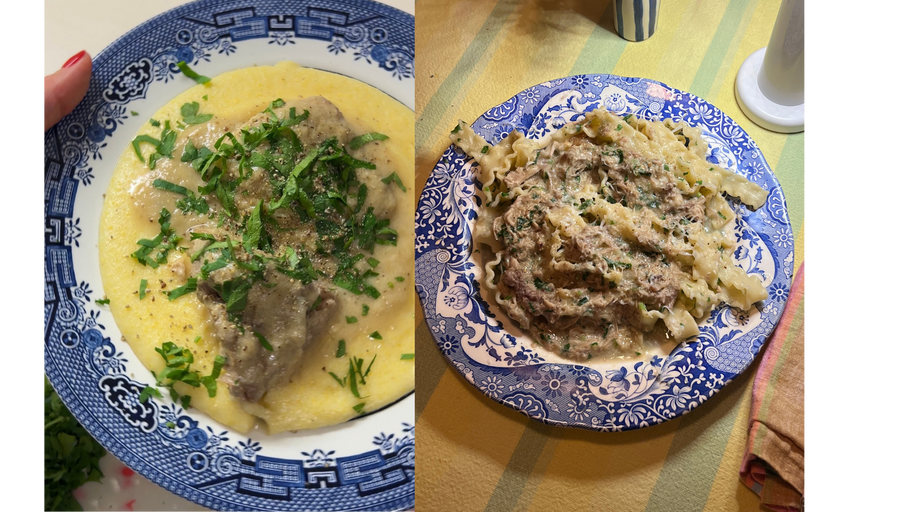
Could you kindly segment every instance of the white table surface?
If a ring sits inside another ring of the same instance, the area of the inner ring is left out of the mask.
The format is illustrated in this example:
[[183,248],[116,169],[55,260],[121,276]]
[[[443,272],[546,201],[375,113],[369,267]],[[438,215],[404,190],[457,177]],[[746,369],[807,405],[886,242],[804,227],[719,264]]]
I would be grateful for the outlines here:
[[[186,2],[178,0],[45,0],[45,76],[59,69],[66,60],[80,51],[85,50],[91,55],[95,55],[123,34],[148,19]],[[101,468],[105,476],[100,483],[88,483],[76,491],[76,496],[85,510],[176,510],[201,511],[206,509],[171,493],[130,470],[109,453],[101,460]],[[411,14],[415,12],[414,0],[376,0]]]

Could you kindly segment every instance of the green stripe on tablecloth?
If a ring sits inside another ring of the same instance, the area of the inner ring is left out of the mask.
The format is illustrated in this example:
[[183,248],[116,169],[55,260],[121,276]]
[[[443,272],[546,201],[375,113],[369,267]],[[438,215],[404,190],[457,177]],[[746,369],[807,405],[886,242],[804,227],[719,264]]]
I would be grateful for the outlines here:
[[732,41],[738,30],[748,3],[744,1],[730,1],[704,56],[694,79],[688,90],[690,93],[706,99],[708,94],[722,64]]
[[416,123],[416,148],[420,149],[436,127],[450,102],[464,85],[467,78],[486,52],[489,46],[517,6],[517,0],[500,0],[493,9],[488,17],[455,66],[427,103]]
[[529,419],[525,429],[485,508],[485,512],[495,512],[512,510],[519,499],[540,455],[544,449],[554,427]]
[[607,8],[604,12],[575,62],[571,70],[570,75],[590,73],[611,73],[621,56],[626,45],[626,41],[604,27],[613,24],[613,8]]
[[415,395],[415,421],[419,419],[422,412],[428,403],[446,370],[449,365],[439,349],[435,340],[432,336],[425,321],[421,321],[415,331],[415,353],[416,359],[419,363],[415,370],[415,381],[417,393]]
[[799,235],[797,231],[802,226],[804,217],[804,132],[788,136],[776,165],[773,171],[781,184],[786,201],[791,222],[794,229],[794,239]]

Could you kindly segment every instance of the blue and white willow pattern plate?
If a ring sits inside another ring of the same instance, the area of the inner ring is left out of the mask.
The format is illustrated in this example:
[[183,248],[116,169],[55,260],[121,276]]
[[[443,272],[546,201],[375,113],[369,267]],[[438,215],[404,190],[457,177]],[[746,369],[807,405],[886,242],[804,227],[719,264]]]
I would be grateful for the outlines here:
[[193,409],[184,410],[166,398],[139,403],[139,391],[154,380],[123,340],[107,308],[93,302],[103,296],[98,260],[98,224],[102,201],[116,161],[139,127],[164,104],[196,83],[179,73],[175,63],[184,60],[202,75],[213,76],[235,69],[290,60],[305,66],[344,74],[376,87],[414,109],[414,16],[370,0],[229,1],[204,0],[176,8],[150,20],[123,36],[95,57],[89,93],[76,110],[45,134],[45,372],[66,405],[100,443],[134,470],[176,494],[210,508],[232,510],[394,510],[414,507],[414,393],[383,410],[338,426],[294,434],[240,436]]
[[479,200],[473,160],[451,145],[437,163],[418,202],[416,216],[416,287],[424,309],[426,322],[440,350],[461,375],[490,398],[548,424],[604,431],[624,431],[650,426],[685,414],[708,399],[747,368],[783,313],[793,273],[794,239],[781,187],[755,143],[732,119],[700,98],[651,80],[607,75],[579,75],[533,86],[483,114],[471,127],[488,142],[497,143],[514,129],[535,140],[598,107],[650,119],[679,118],[701,129],[710,149],[707,159],[745,176],[770,192],[767,203],[754,213],[735,200],[732,205],[744,218],[736,223],[737,248],[733,259],[750,273],[758,275],[769,292],[769,298],[747,312],[724,305],[700,323],[700,335],[677,345],[670,353],[633,360],[582,364],[562,358],[534,344],[479,284],[483,269],[471,235]]

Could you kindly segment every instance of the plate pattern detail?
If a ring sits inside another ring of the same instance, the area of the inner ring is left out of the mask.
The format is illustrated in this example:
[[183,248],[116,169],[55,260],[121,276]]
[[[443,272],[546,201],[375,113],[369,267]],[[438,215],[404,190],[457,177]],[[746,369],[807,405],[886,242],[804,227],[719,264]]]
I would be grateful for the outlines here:
[[683,120],[701,129],[709,148],[707,159],[747,177],[770,192],[765,206],[753,212],[734,199],[730,205],[741,215],[735,225],[734,261],[749,273],[760,277],[770,297],[746,311],[724,305],[699,324],[700,334],[676,346],[669,354],[644,360],[587,365],[567,362],[534,344],[494,301],[492,308],[479,284],[483,272],[470,234],[479,206],[473,159],[450,145],[434,168],[418,202],[416,216],[416,286],[427,324],[438,347],[459,373],[489,397],[545,423],[604,431],[622,431],[650,426],[685,414],[708,399],[748,367],[782,315],[793,274],[794,239],[781,187],[755,143],[730,117],[700,98],[652,80],[605,75],[579,75],[540,84],[485,112],[471,127],[486,140],[495,144],[516,129],[530,138],[540,138],[600,106],[621,114],[633,113],[642,118]]
[[301,39],[322,40],[327,55],[349,54],[400,80],[413,80],[414,17],[368,0],[257,1],[229,2],[206,0],[181,6],[143,24],[113,43],[95,58],[89,92],[78,108],[45,134],[45,257],[44,314],[45,372],[69,410],[104,447],[136,471],[174,493],[209,508],[228,510],[399,510],[414,507],[414,425],[402,422],[397,432],[372,432],[372,451],[341,455],[330,445],[278,457],[262,455],[260,443],[201,423],[167,398],[139,402],[139,394],[146,385],[127,374],[127,359],[119,339],[115,344],[98,320],[101,314],[92,285],[78,277],[72,251],[79,248],[83,229],[74,205],[80,188],[98,186],[92,163],[106,157],[116,159],[122,148],[108,147],[107,141],[131,114],[130,102],[144,97],[157,81],[165,83],[179,76],[178,60],[193,65],[216,58],[228,58],[244,50],[244,40],[263,39],[278,46],[292,45]]

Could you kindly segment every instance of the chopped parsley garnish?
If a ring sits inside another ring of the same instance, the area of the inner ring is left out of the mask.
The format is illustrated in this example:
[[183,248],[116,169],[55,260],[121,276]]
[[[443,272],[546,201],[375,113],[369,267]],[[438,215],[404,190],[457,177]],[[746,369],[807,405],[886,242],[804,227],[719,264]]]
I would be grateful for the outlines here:
[[382,340],[383,339],[379,332],[377,331],[375,331],[368,336],[372,339]]
[[346,316],[346,320],[348,324],[358,323],[358,319],[356,317],[352,316]]
[[[380,292],[374,282],[379,261],[371,255],[378,245],[397,245],[398,232],[391,227],[391,219],[381,218],[370,204],[367,183],[361,182],[363,169],[376,170],[375,164],[352,157],[347,151],[388,137],[378,133],[363,134],[346,146],[333,137],[311,146],[300,139],[293,127],[308,118],[310,112],[291,107],[278,98],[265,108],[266,120],[235,133],[224,133],[209,147],[187,140],[179,159],[197,172],[203,183],[196,190],[158,177],[151,183],[155,188],[177,194],[176,207],[184,213],[208,214],[210,219],[217,219],[219,232],[191,232],[195,245],[187,255],[198,270],[184,285],[166,293],[171,301],[193,292],[205,282],[220,297],[228,316],[243,332],[242,318],[253,286],[274,287],[274,271],[306,285],[319,280],[358,295],[380,298]],[[160,232],[155,238],[139,240],[134,259],[154,268],[167,263],[170,251],[186,251],[171,224],[171,212],[163,208],[159,220]],[[148,160],[150,169],[158,158],[172,158],[176,134],[164,120],[161,138],[137,137],[132,144],[139,158],[143,144],[156,148]],[[209,121],[213,115],[200,112],[199,102],[187,102],[181,108],[182,121],[188,125]],[[264,183],[266,195],[242,186],[256,171]],[[381,180],[408,191],[398,175],[393,172]],[[307,235],[290,241],[282,233],[294,229]],[[222,270],[228,277],[214,280],[209,277]],[[140,298],[145,297],[148,283],[140,284]],[[309,309],[316,309],[322,300],[319,296]],[[268,341],[257,334],[267,351]],[[358,318],[353,315],[346,319],[353,324]],[[363,303],[364,317],[370,307]]]
[[577,305],[581,306],[585,304],[589,301],[588,297],[582,297],[577,303]]
[[153,239],[141,239],[136,243],[142,247],[131,255],[131,256],[144,265],[156,268],[161,264],[166,263],[169,251],[176,250],[177,244],[181,239],[170,226],[170,222],[171,214],[166,209],[162,209],[159,216],[160,233]]
[[351,408],[359,414],[363,414],[363,409],[365,405],[365,403],[361,402]]
[[264,336],[258,332],[254,331],[253,333],[254,335],[258,340],[263,348],[268,351],[273,351],[273,348]]
[[344,339],[340,339],[338,343],[338,347],[336,351],[336,358],[340,358],[344,356],[346,352],[346,344]]
[[369,312],[369,306],[365,304],[363,304],[362,309],[362,316],[367,316]]
[[[192,387],[205,386],[210,397],[215,397],[217,388],[215,382],[220,374],[222,368],[226,361],[221,355],[215,357],[211,374],[207,376],[201,376],[198,372],[191,370],[191,365],[194,361],[193,353],[188,349],[182,348],[169,341],[164,343],[161,347],[155,349],[165,361],[165,368],[158,373],[152,372],[158,387],[163,387],[169,391],[170,396],[174,402],[179,402],[185,410],[190,407],[190,395],[181,395],[174,389],[174,384],[181,382]],[[140,394],[140,401],[144,402],[151,396],[161,397],[161,393],[148,385]]]
[[204,84],[210,82],[211,79],[205,76],[199,74],[194,71],[187,65],[185,61],[178,61],[177,66],[182,73],[188,77],[194,80],[199,84]]
[[403,192],[407,192],[407,189],[400,179],[397,173],[393,172],[393,173],[386,177],[381,180],[384,184],[388,184],[393,181]]
[[186,103],[181,106],[181,114],[183,123],[187,125],[201,124],[210,120],[213,116],[213,114],[202,114],[198,113],[200,106],[198,102],[194,102],[190,103]]
[[617,268],[623,268],[627,269],[632,267],[631,263],[629,263],[614,261],[608,258],[604,257],[602,258],[607,262],[608,268],[612,269]]
[[486,146],[486,145],[482,147],[481,152],[482,154],[486,154],[488,152],[489,148],[489,146]]
[[224,357],[217,354],[214,360],[212,372],[210,375],[202,377],[200,381],[207,390],[210,397],[215,397],[217,393],[217,387],[216,380],[220,375],[220,373],[226,361]]
[[170,302],[182,296],[192,292],[195,292],[197,288],[197,278],[193,277],[188,279],[186,284],[168,292],[168,298]]
[[362,398],[359,391],[358,379],[361,385],[366,385],[365,379],[369,374],[371,368],[376,356],[374,356],[364,372],[363,367],[364,359],[353,356],[349,358],[349,362],[347,375],[342,378],[337,375],[333,372],[329,372],[329,375],[343,388],[347,387],[356,398]]
[[146,295],[147,284],[148,284],[146,279],[142,279],[140,282],[139,291],[139,299],[142,300]]
[[552,290],[548,284],[536,276],[534,279],[534,284],[537,289],[547,291],[552,291]]
[[359,136],[352,139],[348,145],[351,149],[356,150],[360,148],[366,144],[373,141],[378,141],[387,140],[389,136],[379,133],[374,132],[372,133],[367,133]]
[[403,355],[402,353],[400,359],[403,360],[411,360],[415,358],[415,354],[413,353],[404,353]]
[[[177,136],[177,132],[171,130],[169,121],[165,121],[160,138],[155,138],[149,135],[140,135],[133,139],[132,144],[135,153],[139,159],[147,164],[150,169],[154,169],[157,161],[163,157],[171,158]],[[149,155],[147,161],[143,156],[140,147],[143,143],[152,145],[155,151]],[[158,126],[157,121],[152,120],[152,126]]]
[[110,300],[106,298],[102,299],[99,299],[95,300],[95,303],[99,305],[108,305],[110,304]]
[[208,213],[209,209],[209,205],[203,197],[194,195],[196,194],[184,187],[161,179],[156,179],[152,182],[154,187],[176,193],[185,196],[176,202],[176,206],[182,211],[186,213],[191,211],[195,211],[200,214]]

